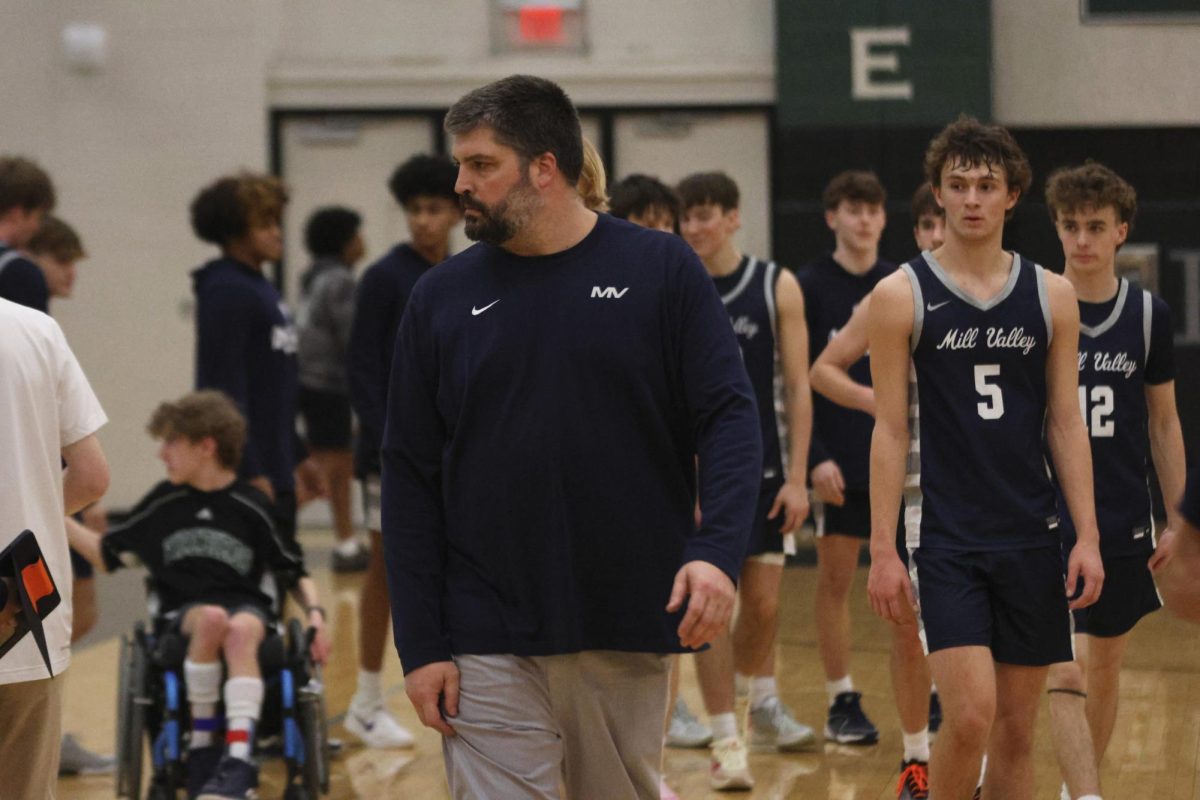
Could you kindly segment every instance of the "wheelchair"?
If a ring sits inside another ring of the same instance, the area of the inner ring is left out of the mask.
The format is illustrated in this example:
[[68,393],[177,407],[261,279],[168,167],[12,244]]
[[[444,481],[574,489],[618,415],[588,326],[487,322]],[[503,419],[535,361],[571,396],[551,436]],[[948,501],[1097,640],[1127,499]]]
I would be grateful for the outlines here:
[[[165,625],[138,621],[131,636],[123,636],[120,649],[116,752],[116,797],[134,800],[176,800],[186,787],[187,737],[191,727],[190,710],[182,677],[187,638]],[[294,618],[283,625],[270,626],[258,652],[264,684],[264,701],[256,732],[255,752],[260,755],[281,754],[286,766],[285,800],[313,800],[329,792],[330,749],[327,731],[324,695],[319,668],[310,658],[311,635]],[[151,771],[148,789],[142,794],[143,763],[148,751]]]

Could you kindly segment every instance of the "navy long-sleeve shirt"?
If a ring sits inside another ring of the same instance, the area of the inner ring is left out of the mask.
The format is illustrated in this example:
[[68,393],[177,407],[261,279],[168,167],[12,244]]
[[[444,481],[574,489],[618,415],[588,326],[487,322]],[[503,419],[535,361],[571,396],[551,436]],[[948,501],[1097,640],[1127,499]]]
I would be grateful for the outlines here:
[[398,244],[365,271],[359,282],[347,355],[351,404],[359,420],[359,432],[355,450],[355,470],[363,478],[381,471],[379,451],[382,444],[386,413],[386,399],[395,343],[405,306],[416,282],[432,266],[408,244]]
[[0,297],[48,314],[49,291],[43,272],[34,262],[24,256],[20,251],[12,249],[0,243]]
[[297,384],[297,332],[277,290],[261,272],[227,257],[211,261],[193,273],[193,287],[196,297],[196,389],[218,389],[230,395],[247,419],[247,437],[238,474],[246,479],[266,475],[277,493],[294,491],[294,469],[299,457],[295,427]]
[[[383,450],[383,534],[397,646],[405,672],[459,654],[547,655],[598,649],[649,652],[681,652],[676,630],[682,614],[665,612],[674,575],[689,560],[707,560],[737,580],[756,503],[762,458],[757,408],[728,316],[696,254],[679,238],[600,215],[596,226],[578,245],[549,256],[517,257],[489,244],[478,244],[424,275],[413,291],[397,339]],[[697,454],[704,523],[697,531],[693,517]]]

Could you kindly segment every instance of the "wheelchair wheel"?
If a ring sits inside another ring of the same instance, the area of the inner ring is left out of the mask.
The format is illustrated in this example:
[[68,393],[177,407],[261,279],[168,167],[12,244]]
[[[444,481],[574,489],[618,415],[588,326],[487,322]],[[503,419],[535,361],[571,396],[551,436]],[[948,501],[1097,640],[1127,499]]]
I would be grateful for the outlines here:
[[330,778],[327,722],[323,692],[315,676],[309,684],[301,688],[299,704],[299,722],[304,738],[305,760],[303,772],[304,786],[309,796],[315,797],[329,793]]
[[118,798],[137,800],[141,797],[141,785],[145,730],[145,709],[144,694],[147,664],[140,625],[133,638],[123,635],[120,649],[118,679],[116,794]]

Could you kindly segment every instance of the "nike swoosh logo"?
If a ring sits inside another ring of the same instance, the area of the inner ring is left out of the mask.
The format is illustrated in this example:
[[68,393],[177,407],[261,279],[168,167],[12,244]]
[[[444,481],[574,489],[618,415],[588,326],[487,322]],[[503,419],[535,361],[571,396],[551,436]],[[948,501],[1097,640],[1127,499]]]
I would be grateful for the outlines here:
[[481,308],[477,308],[473,306],[472,311],[472,316],[477,316],[483,313],[500,301],[499,298],[491,303]]
[[927,304],[927,311],[931,312],[934,311],[950,302],[949,300],[934,304]]

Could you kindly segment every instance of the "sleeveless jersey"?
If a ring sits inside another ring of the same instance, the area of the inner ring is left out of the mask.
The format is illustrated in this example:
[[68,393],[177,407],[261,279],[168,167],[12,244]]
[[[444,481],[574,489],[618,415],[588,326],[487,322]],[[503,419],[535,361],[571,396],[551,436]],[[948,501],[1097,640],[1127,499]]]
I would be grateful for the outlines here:
[[786,455],[780,443],[787,439],[782,426],[784,405],[782,368],[779,359],[777,340],[776,284],[780,268],[773,262],[763,262],[751,256],[745,256],[733,274],[713,279],[730,318],[757,401],[759,413],[764,455],[762,480],[781,480],[785,477]]
[[[1108,317],[1095,326],[1082,325],[1079,346],[1079,396],[1081,412],[1089,434],[1092,455],[1096,512],[1104,556],[1150,555],[1155,546],[1148,475],[1148,444],[1145,366],[1150,357],[1153,310],[1152,295],[1121,279],[1114,307]],[[1060,490],[1058,501],[1065,543],[1073,544],[1075,533]]]
[[1009,279],[998,295],[984,303],[962,292],[928,251],[902,267],[912,284],[914,308],[910,394],[910,451],[905,503],[906,546],[976,551],[1018,549],[1056,544],[1057,523],[1055,496],[1043,445],[1046,398],[1045,368],[1052,327],[1044,270],[1014,253]]

